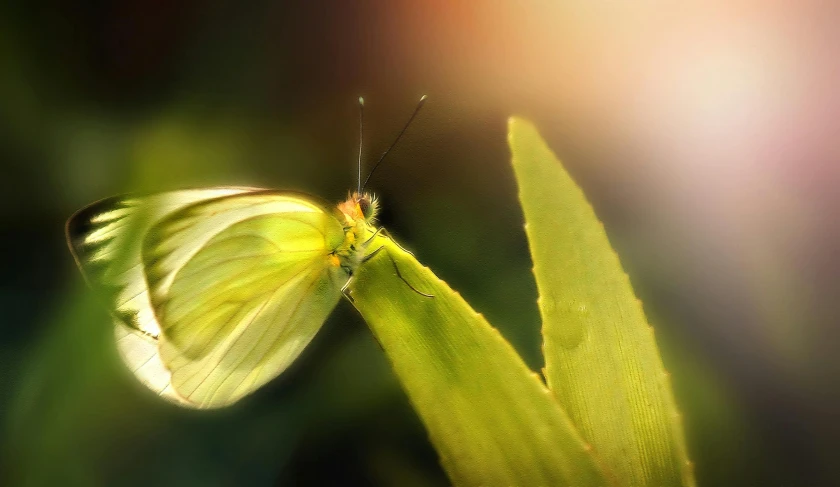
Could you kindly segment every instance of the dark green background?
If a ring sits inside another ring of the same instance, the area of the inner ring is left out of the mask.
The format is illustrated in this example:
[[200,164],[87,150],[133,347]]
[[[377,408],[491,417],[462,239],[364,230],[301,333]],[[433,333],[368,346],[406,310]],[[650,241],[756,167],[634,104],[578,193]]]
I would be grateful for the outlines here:
[[[448,6],[446,2],[168,2],[4,2],[0,8],[0,246],[3,263],[0,285],[0,485],[443,485],[447,482],[425,433],[377,345],[350,304],[342,302],[300,360],[279,379],[232,408],[213,412],[180,411],[143,390],[120,364],[113,349],[108,313],[84,285],[64,244],[63,222],[73,211],[97,199],[122,192],[239,184],[293,189],[338,202],[355,183],[357,95],[367,97],[365,159],[369,163],[390,144],[422,93],[430,96],[424,110],[369,186],[382,200],[381,223],[503,332],[535,371],[542,367],[536,295],[506,142],[506,118],[513,113],[533,118],[591,199],[650,316],[685,419],[689,447],[701,486],[836,486],[839,473],[834,458],[838,438],[837,273],[836,153],[823,150],[825,138],[798,139],[787,156],[746,167],[742,180],[723,172],[677,172],[691,163],[655,150],[672,132],[642,128],[623,116],[635,95],[633,80],[621,68],[613,81],[602,76],[623,41],[610,27],[620,14],[567,12],[527,3],[504,10]],[[782,183],[765,193],[743,186],[769,171]],[[667,68],[645,67],[653,80]],[[522,26],[538,17],[542,31]],[[726,196],[753,195],[747,204]],[[599,69],[580,60],[597,59]]]

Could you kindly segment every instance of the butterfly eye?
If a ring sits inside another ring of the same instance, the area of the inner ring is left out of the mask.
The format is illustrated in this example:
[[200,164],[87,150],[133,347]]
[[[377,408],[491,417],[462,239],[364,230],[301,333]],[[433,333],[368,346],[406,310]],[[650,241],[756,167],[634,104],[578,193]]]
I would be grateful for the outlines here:
[[372,209],[372,205],[369,196],[365,195],[358,200],[358,204],[361,211],[365,219],[371,218]]

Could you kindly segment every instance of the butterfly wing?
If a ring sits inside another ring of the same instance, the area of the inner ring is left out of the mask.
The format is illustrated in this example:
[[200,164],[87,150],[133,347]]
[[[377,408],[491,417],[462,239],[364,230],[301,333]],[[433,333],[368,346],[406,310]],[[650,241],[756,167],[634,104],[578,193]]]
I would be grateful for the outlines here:
[[168,400],[185,405],[189,404],[174,393],[170,383],[170,372],[164,367],[158,352],[158,337],[160,329],[151,304],[141,258],[141,245],[143,238],[151,227],[165,216],[182,208],[201,201],[260,190],[256,188],[236,187],[218,187],[167,192],[142,196],[120,196],[105,199],[90,205],[75,213],[67,222],[66,233],[69,248],[89,285],[106,296],[115,317],[114,331],[119,353],[125,364],[144,385]]
[[128,326],[119,319],[115,319],[114,333],[118,351],[123,361],[129,369],[146,387],[165,399],[176,404],[188,407],[196,406],[179,396],[171,386],[171,374],[164,364],[160,356],[158,338],[138,331]]
[[200,201],[257,190],[253,188],[227,187],[166,192],[144,196],[121,196],[105,199],[85,207],[70,218],[65,226],[68,245],[81,271],[91,286],[107,295],[114,312],[127,326],[155,337],[160,331],[150,304],[141,259],[141,243],[149,228],[165,216],[179,209]]
[[153,227],[143,243],[143,260],[152,303],[161,327],[160,355],[171,376],[172,387],[179,396],[199,407],[221,407],[236,401],[278,375],[294,360],[311,340],[339,299],[341,287],[348,277],[331,253],[344,241],[344,230],[338,220],[321,205],[299,196],[275,192],[255,192],[200,202],[173,213]]

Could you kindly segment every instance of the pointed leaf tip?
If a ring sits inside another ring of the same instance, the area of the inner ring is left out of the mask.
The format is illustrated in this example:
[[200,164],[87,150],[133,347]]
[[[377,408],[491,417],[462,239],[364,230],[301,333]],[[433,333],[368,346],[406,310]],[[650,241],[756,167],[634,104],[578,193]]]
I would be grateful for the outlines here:
[[511,116],[509,120],[509,140],[520,199],[527,225],[526,231],[539,295],[539,307],[543,323],[546,382],[559,402],[567,409],[574,424],[621,485],[694,486],[693,472],[686,468],[687,457],[682,429],[676,418],[676,409],[669,381],[662,381],[664,370],[655,341],[641,306],[597,216],[583,193],[542,138],[534,125],[526,120]]

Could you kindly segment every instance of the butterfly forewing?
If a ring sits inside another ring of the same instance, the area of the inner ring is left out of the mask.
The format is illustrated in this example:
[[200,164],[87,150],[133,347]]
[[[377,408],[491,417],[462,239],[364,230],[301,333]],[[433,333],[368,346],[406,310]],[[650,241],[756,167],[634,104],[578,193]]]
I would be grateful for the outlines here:
[[66,235],[71,252],[89,284],[105,295],[115,317],[114,332],[118,351],[125,364],[144,385],[167,400],[184,405],[190,404],[175,393],[170,382],[170,374],[163,364],[158,351],[158,338],[160,328],[150,302],[141,256],[143,238],[152,226],[169,214],[200,201],[242,193],[261,190],[257,188],[237,187],[212,188],[183,190],[139,196],[125,196],[109,198],[90,205],[75,213],[67,222]]
[[176,404],[189,407],[196,406],[184,399],[175,392],[171,384],[171,375],[164,365],[159,353],[157,338],[138,331],[125,325],[122,321],[117,319],[114,324],[114,333],[119,354],[130,371],[147,387],[160,396]]
[[200,201],[255,190],[251,188],[229,187],[174,191],[139,197],[114,197],[97,202],[79,211],[68,220],[66,230],[68,244],[79,266],[89,283],[101,292],[106,293],[113,312],[128,326],[155,337],[160,331],[151,307],[141,260],[141,242],[151,226],[168,214]]
[[160,348],[163,362],[171,373],[172,388],[183,398],[201,407],[216,407],[228,404],[251,392],[283,371],[311,340],[339,299],[341,285],[348,279],[331,254],[344,241],[344,229],[336,218],[320,205],[310,200],[275,192],[261,192],[233,196],[193,205],[170,215],[152,228],[144,244],[143,257],[153,305],[162,329]]

